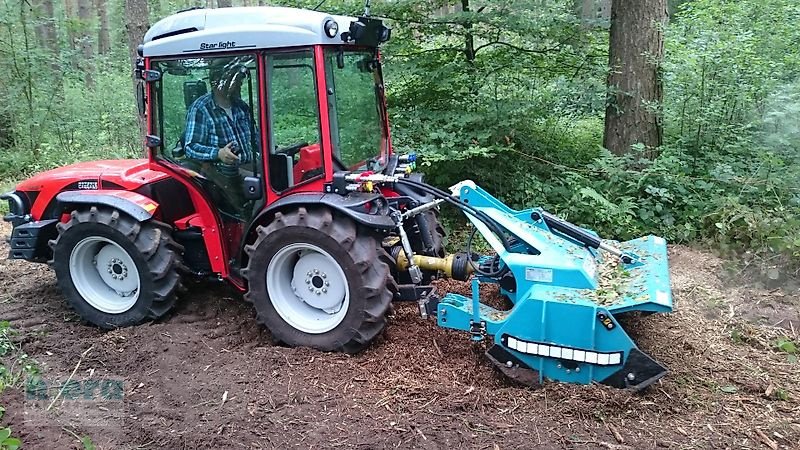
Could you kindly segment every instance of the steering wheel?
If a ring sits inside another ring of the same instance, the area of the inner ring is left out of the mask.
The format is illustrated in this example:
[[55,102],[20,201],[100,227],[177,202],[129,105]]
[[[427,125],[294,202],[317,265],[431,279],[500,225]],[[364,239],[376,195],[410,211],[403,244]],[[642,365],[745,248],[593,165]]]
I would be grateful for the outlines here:
[[308,146],[308,142],[299,142],[286,147],[278,148],[275,151],[276,154],[284,154],[289,156],[293,156],[299,152],[302,148]]

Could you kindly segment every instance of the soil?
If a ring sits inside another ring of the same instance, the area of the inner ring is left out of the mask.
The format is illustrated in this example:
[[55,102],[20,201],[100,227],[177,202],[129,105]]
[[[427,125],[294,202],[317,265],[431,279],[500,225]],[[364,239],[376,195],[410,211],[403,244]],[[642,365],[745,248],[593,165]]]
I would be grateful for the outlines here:
[[[491,448],[647,449],[652,448],[800,448],[800,363],[775,347],[779,337],[800,342],[800,293],[796,288],[767,290],[726,273],[723,261],[707,253],[684,247],[671,247],[670,258],[676,313],[631,318],[625,326],[642,348],[672,371],[663,379],[640,394],[597,385],[585,386],[548,383],[537,389],[514,386],[487,364],[481,349],[473,347],[465,333],[437,328],[433,321],[419,318],[416,304],[398,304],[385,333],[367,350],[355,356],[276,346],[254,320],[253,310],[235,291],[219,283],[193,283],[173,314],[157,323],[105,332],[84,324],[66,307],[49,267],[17,261],[0,260],[0,316],[16,330],[13,340],[37,364],[49,398],[41,399],[23,389],[21,380],[3,391],[0,402],[7,410],[1,421],[29,448],[85,448],[79,439],[87,436],[98,449],[171,448],[321,448],[348,447]],[[2,362],[14,375],[25,364],[6,354]],[[468,293],[469,285],[446,282],[439,287]],[[487,292],[495,306],[503,306],[496,294]],[[75,384],[57,397],[58,386]],[[10,228],[3,224],[0,234],[7,236]]]

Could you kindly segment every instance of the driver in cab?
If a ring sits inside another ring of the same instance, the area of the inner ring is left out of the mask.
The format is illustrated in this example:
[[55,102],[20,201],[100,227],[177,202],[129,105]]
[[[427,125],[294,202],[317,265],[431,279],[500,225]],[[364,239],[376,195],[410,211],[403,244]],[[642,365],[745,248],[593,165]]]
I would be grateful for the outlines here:
[[243,65],[229,58],[213,60],[209,68],[209,81],[212,91],[194,100],[187,112],[184,145],[185,156],[200,163],[200,173],[219,187],[236,209],[240,210],[244,204],[242,181],[238,167],[253,160],[253,150],[252,145],[255,132],[251,119],[250,108],[240,97],[240,90],[248,69]]

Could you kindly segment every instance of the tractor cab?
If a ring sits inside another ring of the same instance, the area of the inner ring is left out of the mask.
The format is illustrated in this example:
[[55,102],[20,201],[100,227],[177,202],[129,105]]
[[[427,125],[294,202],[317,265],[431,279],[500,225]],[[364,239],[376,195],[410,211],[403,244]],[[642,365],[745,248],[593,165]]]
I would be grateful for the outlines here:
[[243,234],[258,213],[283,198],[297,193],[321,193],[337,171],[383,171],[391,151],[378,45],[389,38],[390,31],[377,19],[334,16],[320,12],[285,8],[259,7],[255,8],[196,9],[179,13],[155,24],[145,35],[140,64],[148,123],[148,138],[151,162],[169,170],[201,191],[218,217],[233,275],[238,271]]

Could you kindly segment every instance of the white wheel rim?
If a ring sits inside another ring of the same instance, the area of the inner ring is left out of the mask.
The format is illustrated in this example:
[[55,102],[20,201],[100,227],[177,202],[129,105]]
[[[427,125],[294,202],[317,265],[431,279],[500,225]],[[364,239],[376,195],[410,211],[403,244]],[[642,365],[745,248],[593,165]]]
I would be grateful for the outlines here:
[[126,312],[134,306],[139,296],[141,285],[138,270],[131,256],[118,244],[106,238],[97,236],[84,238],[71,251],[69,262],[70,275],[74,286],[83,299],[93,307],[102,312],[110,314],[118,314]]
[[332,330],[340,324],[346,315],[349,307],[349,287],[344,272],[339,264],[329,253],[314,245],[302,243],[295,243],[282,248],[273,257],[267,269],[266,282],[269,299],[281,318],[296,330],[311,334],[320,334]]

